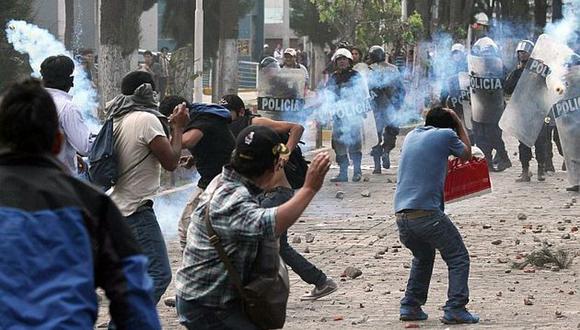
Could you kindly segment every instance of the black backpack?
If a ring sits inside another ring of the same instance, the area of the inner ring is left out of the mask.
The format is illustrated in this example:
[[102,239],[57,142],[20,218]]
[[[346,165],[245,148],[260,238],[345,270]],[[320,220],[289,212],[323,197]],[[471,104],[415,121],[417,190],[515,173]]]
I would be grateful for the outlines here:
[[[113,121],[113,117],[109,117],[104,123],[93,143],[93,145],[88,157],[89,161],[89,180],[106,191],[116,184],[120,178],[143,162],[151,153],[150,151],[140,160],[132,166],[123,172],[119,174],[118,163],[118,159],[114,151]],[[166,135],[169,131],[166,123],[161,120],[161,114],[156,111],[147,109],[135,111],[145,111],[157,115],[163,125]]]
[[297,145],[290,155],[290,157],[284,169],[288,181],[293,189],[300,189],[304,184],[309,163],[306,161],[302,153],[301,148]]

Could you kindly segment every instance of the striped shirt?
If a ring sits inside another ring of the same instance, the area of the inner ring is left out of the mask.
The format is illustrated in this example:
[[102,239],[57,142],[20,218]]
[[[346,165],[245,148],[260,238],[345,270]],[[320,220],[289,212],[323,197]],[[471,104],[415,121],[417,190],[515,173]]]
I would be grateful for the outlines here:
[[[212,181],[201,197],[200,203],[192,215],[187,235],[187,241],[182,264],[176,275],[176,287],[178,296],[184,300],[193,301],[207,307],[220,307],[225,308],[240,297],[223,263],[220,259],[216,249],[210,244],[208,233],[204,219],[205,211],[209,201],[209,216],[213,227],[220,238],[225,251],[240,275],[243,283],[247,283],[250,278],[252,267],[258,251],[258,246],[261,240],[275,238],[275,219],[277,208],[262,209],[255,198],[262,191],[250,181],[226,166],[221,174]],[[209,200],[214,191],[213,198]]]

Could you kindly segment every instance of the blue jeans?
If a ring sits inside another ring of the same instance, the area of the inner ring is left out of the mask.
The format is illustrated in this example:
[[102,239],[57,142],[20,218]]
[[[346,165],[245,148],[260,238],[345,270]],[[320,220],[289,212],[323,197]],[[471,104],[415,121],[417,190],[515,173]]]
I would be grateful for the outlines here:
[[[282,259],[295,273],[299,275],[304,282],[318,286],[322,286],[326,283],[327,277],[323,272],[305,258],[293,248],[289,245],[288,240],[287,231],[280,236],[280,250],[279,252]],[[291,199],[295,191],[286,187],[277,187],[273,190],[265,193],[258,197],[261,207],[266,208],[276,207],[286,202]]]
[[410,220],[404,219],[397,219],[397,225],[399,230],[400,240],[413,254],[412,266],[404,297],[401,301],[401,305],[416,306],[424,305],[427,299],[429,286],[431,278],[435,256],[435,250],[439,251],[448,268],[449,276],[448,299],[444,308],[446,310],[463,309],[469,300],[468,282],[470,261],[468,252],[458,231],[447,215],[440,211],[436,211],[433,215]]
[[131,230],[143,253],[149,259],[148,270],[148,275],[152,278],[154,286],[153,299],[157,303],[166,290],[170,283],[172,278],[172,273],[164,239],[155,215],[152,201],[148,201],[146,205],[139,207],[136,212],[125,218]]
[[194,330],[224,330],[228,329],[253,330],[259,329],[248,318],[243,312],[240,304],[234,304],[225,309],[210,308],[199,304],[194,301],[187,301],[177,296],[176,301],[176,306],[180,324],[187,329]]

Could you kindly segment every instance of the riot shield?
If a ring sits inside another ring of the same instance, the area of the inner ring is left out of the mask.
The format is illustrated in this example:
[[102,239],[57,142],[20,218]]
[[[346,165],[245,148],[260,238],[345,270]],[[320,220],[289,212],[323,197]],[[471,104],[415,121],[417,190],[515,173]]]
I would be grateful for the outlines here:
[[567,169],[568,178],[571,185],[580,185],[580,66],[574,66],[565,73],[562,78],[548,76],[546,80],[548,88],[558,94],[558,100],[552,107],[562,146]]
[[503,63],[499,57],[483,57],[468,55],[468,66],[470,73],[470,90],[472,117],[475,122],[484,123],[497,123],[501,116],[504,105],[503,87],[504,77]]
[[279,69],[265,68],[259,71],[258,80],[258,109],[266,116],[276,120],[287,119],[289,114],[299,112],[303,109],[306,78],[305,72],[300,68],[285,68]]
[[510,100],[507,105],[499,124],[502,130],[514,136],[520,141],[530,147],[534,146],[538,136],[544,124],[544,120],[549,111],[550,107],[556,102],[556,94],[548,91],[546,84],[546,78],[550,71],[550,67],[561,66],[572,52],[566,45],[557,42],[547,35],[541,35],[538,40],[523,71]]
[[463,117],[464,123],[467,129],[472,129],[472,113],[470,99],[470,78],[468,72],[458,72],[459,88],[459,100],[462,106],[463,110]]

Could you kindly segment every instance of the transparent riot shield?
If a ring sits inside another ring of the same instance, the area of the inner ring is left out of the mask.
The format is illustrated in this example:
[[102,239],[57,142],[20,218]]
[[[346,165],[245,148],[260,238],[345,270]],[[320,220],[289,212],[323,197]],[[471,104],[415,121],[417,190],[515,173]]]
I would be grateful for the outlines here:
[[546,78],[550,71],[550,67],[560,67],[568,57],[572,54],[572,50],[565,45],[554,40],[547,35],[541,35],[538,40],[524,69],[513,93],[500,120],[499,124],[503,131],[514,136],[520,141],[530,147],[534,146],[538,136],[544,124],[544,120],[549,111],[550,107],[556,102],[556,94],[548,91],[546,84]]
[[466,72],[459,72],[458,75],[459,84],[460,92],[460,102],[462,106],[463,110],[463,117],[464,123],[467,129],[472,129],[472,112],[470,100],[470,88],[469,90],[470,82],[470,75]]
[[497,123],[501,116],[504,106],[503,86],[504,80],[504,75],[503,64],[500,58],[496,57],[483,57],[468,55],[468,66],[470,73],[470,90],[472,117],[475,122],[484,123]]
[[259,71],[258,82],[258,111],[267,117],[277,120],[287,120],[303,110],[304,104],[306,73],[300,68],[293,69],[287,68],[265,68]]
[[554,75],[550,75],[546,80],[548,89],[558,95],[558,100],[552,107],[562,146],[567,169],[568,178],[571,185],[580,185],[580,66],[575,66],[567,70],[561,79]]

